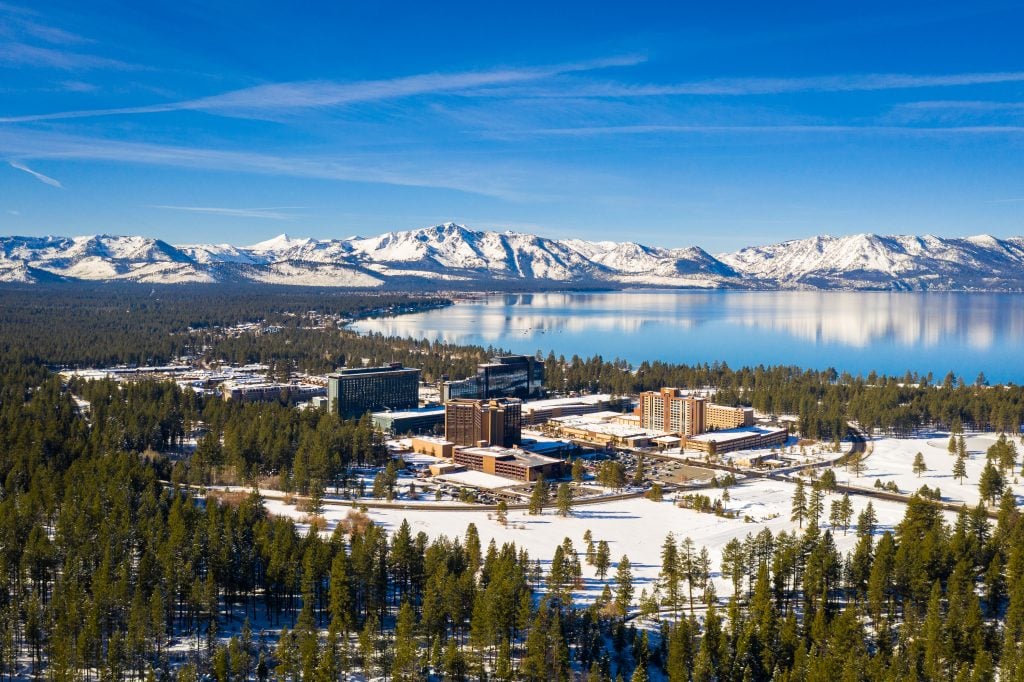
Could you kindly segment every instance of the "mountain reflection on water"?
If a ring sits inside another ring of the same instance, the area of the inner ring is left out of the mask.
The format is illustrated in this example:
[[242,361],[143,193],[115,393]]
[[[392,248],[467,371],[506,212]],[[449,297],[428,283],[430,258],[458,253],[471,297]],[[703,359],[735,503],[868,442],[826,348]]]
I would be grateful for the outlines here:
[[980,371],[993,381],[1024,381],[1024,295],[968,293],[649,291],[512,294],[458,301],[454,306],[410,315],[361,321],[352,326],[360,331],[493,346],[518,352],[623,358],[635,365],[647,359],[687,363],[725,361],[731,366],[766,364],[790,364],[862,373],[874,371],[902,375],[907,369],[940,377],[951,370],[971,382]]

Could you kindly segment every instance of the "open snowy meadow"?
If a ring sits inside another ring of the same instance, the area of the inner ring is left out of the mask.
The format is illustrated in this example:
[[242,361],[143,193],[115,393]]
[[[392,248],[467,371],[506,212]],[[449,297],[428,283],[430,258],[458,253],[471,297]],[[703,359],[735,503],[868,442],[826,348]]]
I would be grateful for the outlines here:
[[[995,433],[965,433],[967,453],[964,463],[966,476],[961,480],[954,479],[953,466],[957,458],[948,452],[949,432],[936,432],[922,437],[909,439],[881,438],[872,441],[872,449],[864,461],[864,471],[857,477],[843,468],[836,468],[837,481],[857,487],[873,488],[877,479],[883,484],[894,482],[903,494],[911,493],[926,485],[930,488],[939,488],[944,501],[976,505],[980,499],[978,483],[986,462],[986,452],[997,440],[999,435]],[[1024,484],[1018,467],[1005,477],[1006,484],[1012,487],[1019,500],[1024,493]],[[919,475],[914,472],[914,459],[919,451],[922,455],[927,469]],[[1018,443],[1011,437],[1010,441],[1019,447]]]
[[[733,538],[742,539],[767,527],[774,534],[799,529],[789,518],[794,484],[787,481],[751,478],[728,489],[727,510],[739,512],[739,518],[728,518],[676,506],[671,498],[658,502],[639,498],[575,507],[569,517],[559,517],[553,508],[545,509],[543,515],[531,516],[525,511],[510,511],[505,526],[496,519],[493,510],[467,511],[420,505],[415,508],[369,508],[367,513],[371,520],[393,533],[406,519],[414,534],[422,531],[432,538],[443,534],[449,537],[464,536],[468,524],[475,524],[485,547],[492,539],[497,543],[512,542],[529,552],[531,559],[540,559],[545,572],[557,547],[566,538],[571,539],[577,552],[585,553],[584,533],[590,529],[595,542],[604,540],[609,543],[612,560],[610,579],[620,558],[625,554],[630,559],[637,591],[652,589],[660,571],[662,542],[670,531],[678,541],[690,536],[697,548],[706,547],[711,559],[712,575],[718,595],[730,594],[733,586],[720,573],[722,548]],[[902,503],[876,499],[877,533],[890,529],[902,519],[905,507]],[[597,579],[594,568],[583,562],[584,588],[574,594],[580,602],[590,602],[600,594],[604,583]],[[266,499],[269,512],[302,521],[306,514],[278,499]],[[323,515],[327,522],[325,533],[329,534],[353,509],[346,506],[328,506]],[[837,547],[844,552],[851,550],[855,542],[855,528],[851,527],[847,533],[841,528],[832,529]],[[854,520],[870,498],[853,494]],[[698,491],[714,500],[722,497],[723,489],[706,489]],[[838,498],[837,494],[826,495],[825,507]],[[821,527],[828,530],[827,519],[822,519]]]

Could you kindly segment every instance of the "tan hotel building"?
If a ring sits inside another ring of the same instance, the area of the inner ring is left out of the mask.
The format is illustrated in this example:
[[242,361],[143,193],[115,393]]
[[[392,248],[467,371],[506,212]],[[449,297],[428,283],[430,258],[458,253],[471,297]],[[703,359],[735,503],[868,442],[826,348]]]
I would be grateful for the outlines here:
[[648,391],[640,394],[639,405],[640,424],[641,428],[686,436],[694,436],[710,431],[730,429],[753,425],[753,412],[751,408],[725,406],[708,403],[704,397],[691,394],[677,388],[663,388],[659,391]]
[[445,438],[455,444],[462,446],[494,445],[508,448],[521,443],[522,413],[522,402],[514,398],[499,398],[486,400],[468,399],[449,400],[445,405]]

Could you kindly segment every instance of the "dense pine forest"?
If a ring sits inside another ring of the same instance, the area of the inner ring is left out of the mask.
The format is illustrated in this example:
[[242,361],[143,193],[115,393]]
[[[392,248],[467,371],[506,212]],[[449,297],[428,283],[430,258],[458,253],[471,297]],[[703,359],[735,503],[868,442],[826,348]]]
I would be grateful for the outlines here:
[[[869,507],[852,526],[856,547],[845,556],[813,517],[790,532],[757,531],[735,541],[719,567],[683,529],[666,528],[658,585],[635,585],[628,556],[612,557],[596,523],[593,538],[566,538],[551,557],[530,556],[514,542],[483,545],[470,517],[459,538],[413,533],[407,524],[389,535],[356,509],[331,533],[301,532],[292,520],[270,515],[258,492],[206,496],[193,487],[228,480],[250,487],[271,478],[280,488],[318,496],[327,487],[348,486],[354,468],[387,464],[388,454],[368,419],[350,420],[275,404],[237,404],[201,397],[167,382],[61,381],[53,370],[66,365],[167,362],[186,354],[208,363],[257,361],[288,370],[325,371],[354,358],[422,366],[427,379],[464,376],[495,349],[357,336],[320,316],[349,317],[384,308],[444,302],[398,296],[202,290],[179,294],[142,288],[85,289],[54,287],[42,293],[3,289],[0,309],[0,679],[341,680],[662,680],[692,682],[927,680],[965,682],[1024,679],[1024,523],[1011,493],[947,521],[937,503],[924,496],[912,496],[900,524],[880,528]],[[1024,418],[1023,389],[952,377],[859,377],[786,367],[677,366],[548,356],[545,365],[551,390],[629,393],[666,385],[718,387],[719,400],[797,416],[802,434],[829,439],[844,435],[848,421],[898,435],[931,426],[987,428],[1017,433]],[[574,602],[584,562],[596,566],[605,591],[593,605]],[[277,326],[275,333],[225,331],[245,321]],[[731,594],[715,594],[712,573],[730,578]]]

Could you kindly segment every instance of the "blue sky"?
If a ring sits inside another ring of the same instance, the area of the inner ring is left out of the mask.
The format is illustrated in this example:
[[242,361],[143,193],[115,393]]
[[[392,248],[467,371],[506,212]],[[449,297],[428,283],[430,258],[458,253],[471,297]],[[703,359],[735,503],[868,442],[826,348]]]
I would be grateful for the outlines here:
[[0,2],[0,234],[145,234],[170,241],[252,243],[281,232],[325,238],[407,229],[453,220],[484,229],[511,229],[558,237],[631,240],[668,246],[697,244],[713,252],[811,235],[863,232],[1010,236],[1024,233],[1024,52],[1021,48],[1022,3],[859,3],[856,15],[840,3],[453,3],[73,2]]

